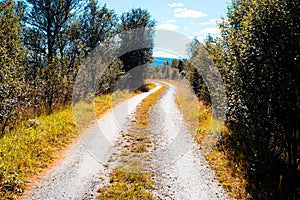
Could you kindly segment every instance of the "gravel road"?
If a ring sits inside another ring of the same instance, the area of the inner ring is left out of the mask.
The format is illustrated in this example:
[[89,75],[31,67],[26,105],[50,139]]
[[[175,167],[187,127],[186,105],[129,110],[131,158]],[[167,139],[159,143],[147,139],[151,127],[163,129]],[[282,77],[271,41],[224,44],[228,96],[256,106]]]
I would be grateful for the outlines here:
[[[168,83],[169,87],[163,96],[155,106],[151,116],[151,135],[154,145],[151,155],[152,156],[151,169],[155,176],[156,187],[154,191],[155,199],[168,199],[193,200],[228,199],[228,196],[216,179],[214,173],[209,167],[203,156],[201,151],[193,141],[193,139],[186,126],[183,118],[175,103],[175,95],[176,87]],[[110,169],[109,170],[106,165],[109,159],[116,149],[114,147],[121,132],[125,132],[133,117],[133,114],[138,104],[146,97],[159,89],[162,85],[156,84],[159,86],[149,92],[138,95],[117,106],[83,134],[78,142],[73,145],[64,155],[62,159],[44,176],[25,194],[23,199],[28,200],[73,199],[84,200],[96,198],[96,191],[101,185],[100,176],[108,181]]]
[[154,108],[152,114],[151,136],[154,144],[154,148],[152,155],[151,167],[155,175],[156,188],[154,192],[156,199],[204,200],[221,199],[228,199],[228,195],[224,190],[216,178],[213,171],[209,167],[208,163],[203,156],[201,151],[194,141],[186,126],[183,118],[175,102],[175,97],[176,87],[168,83],[169,88]]
[[96,198],[96,191],[99,187],[101,177],[107,178],[110,175],[105,166],[109,158],[113,152],[113,147],[121,131],[126,131],[127,127],[138,104],[146,97],[159,89],[162,85],[158,84],[158,86],[149,92],[138,95],[128,100],[117,106],[109,113],[99,120],[95,125],[90,128],[81,136],[80,140],[76,143],[66,152],[61,160],[50,170],[33,186],[31,190],[24,195],[23,199],[38,200],[49,200],[54,199],[59,200],[74,199],[83,200]]

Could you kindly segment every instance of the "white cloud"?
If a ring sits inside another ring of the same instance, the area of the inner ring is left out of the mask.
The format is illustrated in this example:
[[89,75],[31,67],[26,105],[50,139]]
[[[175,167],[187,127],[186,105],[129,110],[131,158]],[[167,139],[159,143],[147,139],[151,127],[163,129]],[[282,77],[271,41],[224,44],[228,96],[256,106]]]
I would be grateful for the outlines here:
[[160,24],[155,27],[158,29],[167,30],[174,31],[180,28],[176,25],[168,23],[164,23],[166,24]]
[[183,7],[185,5],[183,3],[179,2],[178,4],[177,2],[177,7]]
[[153,53],[153,57],[157,57],[172,58],[178,58],[181,57],[176,54],[172,52],[159,50],[154,49]]
[[207,28],[203,29],[198,32],[193,32],[196,36],[199,41],[202,41],[206,39],[209,34],[212,36],[217,36],[221,33],[220,32],[219,28],[215,27],[213,28]]
[[220,29],[217,27],[213,27],[215,28],[207,28],[203,29],[198,32],[194,32],[194,34],[206,35],[210,34],[212,35],[216,35],[220,34]]
[[198,18],[208,16],[207,14],[200,11],[188,9],[186,8],[176,8],[174,12],[175,12],[175,17],[180,18]]
[[[201,42],[204,42],[206,39],[206,37],[204,36],[196,36],[196,39]],[[193,36],[193,38],[194,38],[194,37]]]
[[169,23],[175,23],[177,21],[174,19],[170,19],[165,22]]
[[198,23],[201,25],[216,25],[217,23],[217,19],[211,19],[211,20],[204,22]]
[[170,7],[176,7],[177,5],[175,2],[167,5]]
[[185,5],[183,3],[179,2],[178,3],[174,2],[170,4],[167,5],[170,7],[182,7]]

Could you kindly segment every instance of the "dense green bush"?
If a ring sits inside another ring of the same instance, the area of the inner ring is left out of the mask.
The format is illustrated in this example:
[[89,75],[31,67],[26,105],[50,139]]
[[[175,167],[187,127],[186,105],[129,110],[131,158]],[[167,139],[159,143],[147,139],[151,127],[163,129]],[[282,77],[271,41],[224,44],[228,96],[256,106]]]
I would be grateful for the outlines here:
[[226,90],[228,101],[227,119],[226,124],[231,131],[223,134],[221,146],[226,149],[233,160],[247,172],[248,190],[252,195],[253,199],[300,199],[300,135],[299,130],[300,112],[300,61],[300,2],[296,0],[264,0],[260,1],[254,0],[245,1],[239,0],[234,0],[229,8],[228,18],[223,20],[220,25],[221,31],[221,37],[215,41],[209,41],[206,46],[222,75]]

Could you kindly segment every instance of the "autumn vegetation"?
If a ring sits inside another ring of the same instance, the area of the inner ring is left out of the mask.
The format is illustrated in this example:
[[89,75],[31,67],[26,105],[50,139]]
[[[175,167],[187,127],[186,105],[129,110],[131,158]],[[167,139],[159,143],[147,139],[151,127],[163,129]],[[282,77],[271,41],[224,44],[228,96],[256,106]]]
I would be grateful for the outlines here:
[[[182,70],[199,98],[208,108],[212,105],[210,100],[211,94],[202,78],[197,78],[202,75],[194,66],[205,68],[216,65],[221,75],[226,95],[226,115],[225,126],[221,132],[216,147],[208,158],[219,170],[218,174],[224,178],[226,188],[232,192],[234,198],[239,199],[300,199],[300,161],[299,108],[300,38],[300,22],[299,17],[300,9],[299,0],[267,0],[259,1],[253,0],[247,1],[235,0],[229,5],[227,18],[222,19],[219,23],[221,36],[216,38],[208,37],[205,44],[199,43],[196,39],[192,42],[190,50],[191,58],[184,62]],[[226,171],[234,178],[241,181],[230,181],[230,178],[223,177]]]
[[[199,116],[199,129],[194,133],[195,139],[203,149],[215,142],[215,147],[208,152],[203,152],[218,176],[225,189],[229,191],[233,199],[300,199],[300,160],[299,109],[300,37],[300,8],[299,1],[291,0],[251,1],[233,0],[228,9],[227,17],[219,21],[218,25],[221,31],[221,35],[215,38],[208,36],[204,44],[195,39],[191,42],[188,49],[190,56],[187,60],[175,60],[171,63],[166,63],[158,69],[151,69],[150,73],[157,72],[153,77],[172,79],[187,79],[199,99],[200,112],[196,114],[192,112],[198,109],[190,107],[186,101],[191,102],[190,95],[185,95],[179,87],[184,87],[185,82],[181,80],[178,85],[178,104],[187,121],[194,122],[193,118]],[[226,96],[226,101],[223,109],[226,113],[224,127],[222,125],[222,120],[212,114],[213,105],[211,101],[215,94],[224,89]],[[216,77],[212,71],[216,67],[222,79],[222,87],[216,87],[210,92],[208,83],[204,80],[214,81]]]
[[[289,199],[294,200],[300,198],[300,137],[299,133],[300,41],[300,4],[298,0],[232,0],[226,17],[219,22],[220,36],[215,38],[208,36],[204,44],[195,39],[189,46],[190,58],[166,63],[161,67],[152,67],[142,72],[132,88],[126,88],[132,91],[143,84],[143,76],[155,79],[187,79],[199,101],[200,113],[188,113],[187,120],[199,118],[199,123],[194,135],[195,140],[204,148],[208,141],[215,143],[205,156],[215,170],[221,182],[234,199]],[[68,0],[62,1],[27,0],[21,1],[5,0],[0,2],[0,198],[14,198],[23,193],[24,186],[30,177],[50,165],[55,159],[56,152],[77,137],[71,106],[84,107],[92,112],[96,108],[96,116],[101,117],[109,108],[115,86],[122,76],[137,66],[151,62],[155,22],[147,11],[139,8],[128,11],[119,16],[105,5],[99,6],[97,1]],[[215,80],[215,76],[204,75],[198,68],[210,70],[214,67],[218,69],[226,97],[224,106],[225,118],[224,127],[218,117],[212,115],[214,94],[222,89],[217,87],[212,92],[206,80]],[[111,176],[113,183],[127,190],[131,185],[122,184],[124,180],[148,182],[149,176],[133,177],[116,169]],[[132,47],[127,43],[132,37],[146,41],[148,48],[125,52]],[[76,77],[80,69],[88,69],[84,81],[94,83],[93,87],[86,89],[80,82],[76,86]],[[110,40],[111,47],[105,46],[108,38],[113,38],[116,34],[128,31],[136,28],[147,28],[133,34],[120,34],[118,40]],[[114,57],[108,54],[116,50],[123,53],[108,63],[103,60],[98,61],[96,55],[100,53],[108,58]],[[95,69],[83,64],[89,62],[92,66],[107,65],[105,69]],[[86,113],[87,125],[95,113]],[[124,99],[131,95],[123,87]],[[185,96],[181,94],[177,101],[185,101]],[[102,191],[102,195],[110,197],[109,191]],[[79,89],[73,95],[74,85]],[[94,109],[89,104],[96,103]],[[140,187],[152,187],[147,184]],[[180,108],[184,113],[187,108]]]
[[[107,44],[108,38],[113,38],[116,34],[137,28],[150,28],[154,26],[154,22],[148,12],[139,8],[133,9],[118,16],[105,5],[99,6],[97,1],[70,0],[66,1],[18,1],[18,2],[6,0],[0,3],[1,9],[0,17],[1,23],[1,75],[0,127],[2,136],[17,123],[14,122],[24,119],[33,118],[42,113],[52,113],[55,109],[70,105],[72,100],[73,90],[78,72],[81,67],[86,67],[81,63],[94,62],[101,52],[99,46]],[[134,67],[151,61],[151,48],[147,48],[126,53],[118,58],[113,59],[99,75],[90,70],[90,76],[87,81],[95,81],[92,93],[105,94],[113,92],[115,84],[122,75]],[[130,35],[121,34],[123,43],[115,41],[114,45],[102,47],[107,52],[110,48],[117,49],[121,52],[129,46],[126,41]],[[140,31],[138,37],[148,39],[151,46],[152,32]],[[99,64],[104,65],[104,61],[100,60],[92,66]],[[91,90],[82,95],[91,96]]]
[[[151,29],[155,24],[150,15],[147,11],[139,8],[132,9],[118,16],[113,10],[104,5],[99,5],[96,0],[87,1],[79,0],[57,0],[53,1],[35,0],[16,1],[12,0],[5,0],[0,2],[0,119],[0,199],[13,199],[22,194],[35,175],[39,174],[53,163],[64,149],[78,137],[78,131],[90,126],[92,122],[105,113],[113,106],[130,97],[135,90],[143,84],[142,80],[134,87],[128,88],[124,87],[119,90],[115,89],[115,85],[121,77],[135,66],[150,62],[152,53],[151,43],[153,35]],[[105,58],[97,62],[97,53],[101,53],[103,48],[108,52],[112,49],[118,52],[124,52],[124,55],[115,58],[97,75],[98,69],[87,70],[91,74],[85,74],[85,82],[94,82],[90,91],[80,85],[76,85],[79,93],[73,94],[77,76],[80,69],[85,69],[86,63],[96,61],[92,67],[104,65]],[[148,48],[126,53],[124,49],[130,48],[126,42],[130,34],[125,34],[117,42],[113,39],[115,35],[135,28],[140,28],[139,37],[148,39]],[[77,109],[86,111],[81,118],[86,120],[77,124],[77,118],[73,114]],[[148,32],[143,28],[148,28]]]

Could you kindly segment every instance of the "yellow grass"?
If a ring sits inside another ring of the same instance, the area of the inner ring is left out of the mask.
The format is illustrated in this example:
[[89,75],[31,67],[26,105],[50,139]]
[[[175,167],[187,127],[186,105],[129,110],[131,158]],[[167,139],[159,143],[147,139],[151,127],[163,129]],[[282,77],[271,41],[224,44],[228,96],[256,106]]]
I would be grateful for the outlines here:
[[152,83],[148,83],[138,88],[135,92],[137,94],[139,94],[143,92],[147,92],[150,91],[150,90],[155,88],[156,86],[156,85]]
[[[218,136],[221,132],[225,133],[229,131],[225,129],[222,122],[218,120],[213,118],[210,109],[204,106],[203,102],[198,102],[192,101],[191,96],[193,96],[193,92],[189,88],[188,82],[182,81],[171,81],[171,83],[177,86],[177,90],[176,94],[177,100],[177,104],[181,111],[185,119],[190,125],[192,128],[190,129],[194,136],[195,141],[200,145],[205,156],[206,160],[208,160],[210,165],[214,170],[224,188],[228,191],[232,199],[250,199],[250,195],[246,191],[246,187],[247,183],[245,178],[243,176],[243,172],[236,166],[230,160],[226,155],[226,150],[221,151],[217,148],[216,144],[218,143]],[[194,106],[189,105],[194,103]]]
[[142,199],[149,200],[155,199],[149,190],[153,188],[152,175],[151,173],[145,171],[145,165],[144,161],[147,157],[148,147],[151,146],[151,142],[149,138],[149,131],[147,128],[150,122],[150,113],[153,107],[165,90],[167,86],[163,86],[163,87],[154,93],[145,98],[137,108],[135,115],[135,120],[131,123],[129,132],[123,135],[123,139],[129,143],[124,145],[122,151],[121,158],[125,164],[120,164],[114,169],[110,175],[110,180],[111,184],[99,190],[100,194],[99,193],[98,199],[105,200],[113,200],[126,199],[130,200],[134,199],[138,200]]
[[21,123],[12,131],[0,139],[0,199],[16,198],[17,196],[22,194],[26,183],[30,182],[35,175],[40,173],[52,163],[66,146],[74,140],[77,136],[77,135],[71,107],[58,111],[48,116],[42,116],[37,119],[40,124],[35,127],[28,126],[26,122]]
[[[43,115],[33,120],[35,123],[28,123],[28,121],[24,121],[19,124],[11,131],[0,139],[0,199],[14,199],[21,195],[31,182],[34,181],[37,176],[40,175],[56,161],[66,149],[79,135],[77,130],[83,130],[92,124],[95,120],[103,115],[111,109],[115,105],[123,101],[130,96],[128,91],[118,92],[114,94],[103,95],[96,97],[93,104],[89,104],[81,102],[75,105],[73,110],[71,106],[60,110],[55,111],[50,115]],[[73,113],[77,111],[85,111],[80,113],[80,116],[76,116],[75,120]],[[111,99],[115,99],[113,104]]]

